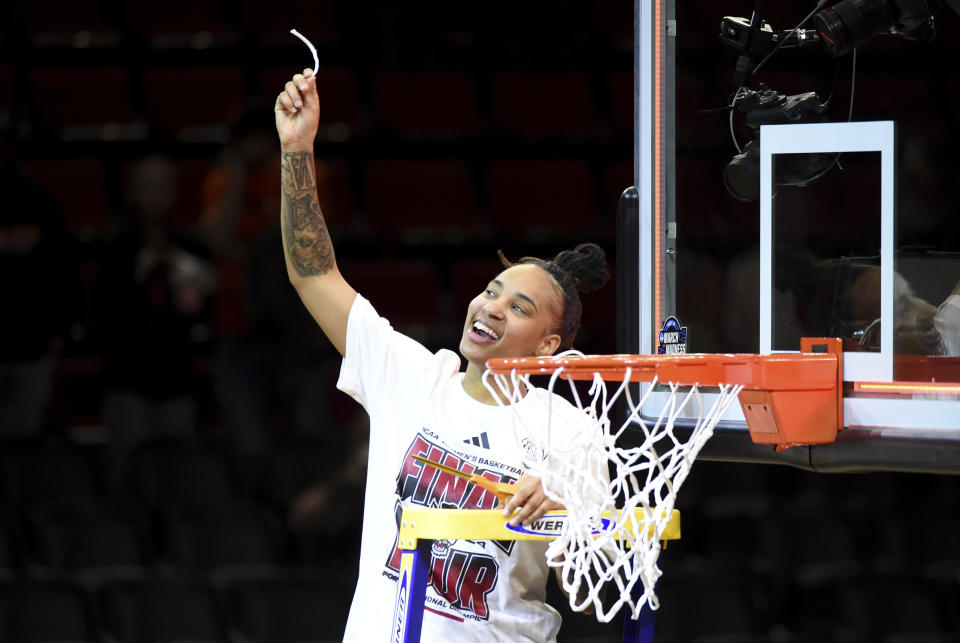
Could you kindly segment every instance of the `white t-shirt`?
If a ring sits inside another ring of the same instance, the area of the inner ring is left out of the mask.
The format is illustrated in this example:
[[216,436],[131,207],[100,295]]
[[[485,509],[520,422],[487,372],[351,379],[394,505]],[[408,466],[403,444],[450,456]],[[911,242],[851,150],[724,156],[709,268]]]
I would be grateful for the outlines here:
[[[548,397],[553,415],[551,439],[556,443],[564,432],[582,429],[583,414],[563,399],[540,389],[531,390],[515,409],[486,405],[470,397],[463,389],[460,357],[446,349],[433,354],[417,342],[393,330],[364,297],[357,296],[349,315],[345,354],[337,387],[355,398],[370,415],[370,438],[359,573],[344,640],[368,642],[389,641],[400,559],[397,539],[401,500],[423,506],[489,510],[497,505],[495,496],[466,481],[413,460],[416,453],[438,462],[504,482],[515,482],[523,473],[523,461],[512,426],[514,410],[529,427],[546,424]],[[545,561],[546,541],[436,541],[430,563],[431,577],[424,610],[422,640],[449,643],[465,641],[550,641],[560,628],[560,615],[544,602],[549,571]]]

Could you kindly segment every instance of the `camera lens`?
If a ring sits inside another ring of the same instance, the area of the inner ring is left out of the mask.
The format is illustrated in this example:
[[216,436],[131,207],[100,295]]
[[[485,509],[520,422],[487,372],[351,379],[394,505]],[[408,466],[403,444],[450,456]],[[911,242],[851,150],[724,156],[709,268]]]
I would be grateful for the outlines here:
[[831,55],[838,56],[846,54],[859,45],[891,26],[895,19],[891,12],[887,0],[845,0],[833,6],[818,12],[813,19],[822,44]]
[[759,197],[759,153],[752,140],[745,147],[743,152],[734,156],[723,171],[723,181],[728,192],[739,201],[748,202],[755,202]]

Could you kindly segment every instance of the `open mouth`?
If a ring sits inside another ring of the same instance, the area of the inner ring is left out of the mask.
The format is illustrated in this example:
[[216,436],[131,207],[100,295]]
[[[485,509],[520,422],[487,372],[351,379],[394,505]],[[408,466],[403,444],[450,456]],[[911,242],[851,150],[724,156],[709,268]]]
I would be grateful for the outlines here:
[[475,341],[482,343],[492,343],[497,341],[500,339],[500,335],[491,328],[479,320],[475,320],[469,330],[470,337]]

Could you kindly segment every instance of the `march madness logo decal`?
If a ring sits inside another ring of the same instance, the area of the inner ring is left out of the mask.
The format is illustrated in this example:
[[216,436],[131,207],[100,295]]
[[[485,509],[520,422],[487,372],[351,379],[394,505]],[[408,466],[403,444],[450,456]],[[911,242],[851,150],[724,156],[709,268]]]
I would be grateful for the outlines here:
[[[423,434],[418,434],[406,453],[397,481],[397,492],[400,498],[425,507],[456,509],[493,509],[497,503],[496,496],[471,482],[414,460],[412,455],[419,455],[470,474],[477,474],[496,482],[514,483],[517,478],[481,468],[446,448],[429,440]],[[463,615],[485,620],[490,617],[486,597],[497,584],[499,568],[495,558],[487,553],[459,550],[452,547],[454,541],[439,540],[432,546],[429,581],[435,591]],[[388,569],[395,573],[400,571],[401,551],[395,538],[393,550],[386,564]],[[496,547],[509,554],[515,546],[515,541],[492,541]],[[402,510],[399,500],[395,508],[398,526]]]
[[681,326],[679,321],[675,316],[670,316],[664,322],[659,334],[659,341],[657,353],[666,355],[683,354],[687,353],[687,326]]

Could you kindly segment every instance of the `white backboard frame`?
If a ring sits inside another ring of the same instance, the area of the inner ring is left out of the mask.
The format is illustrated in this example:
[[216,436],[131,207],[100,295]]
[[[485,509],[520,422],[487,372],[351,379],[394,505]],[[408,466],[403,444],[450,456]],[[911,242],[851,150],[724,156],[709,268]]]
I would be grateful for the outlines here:
[[894,271],[895,171],[895,125],[893,121],[872,121],[761,126],[760,132],[760,305],[759,310],[760,354],[772,354],[773,305],[773,209],[775,194],[773,180],[773,155],[780,154],[865,152],[880,152],[880,211],[881,339],[879,352],[845,352],[843,381],[892,381],[894,348]]

